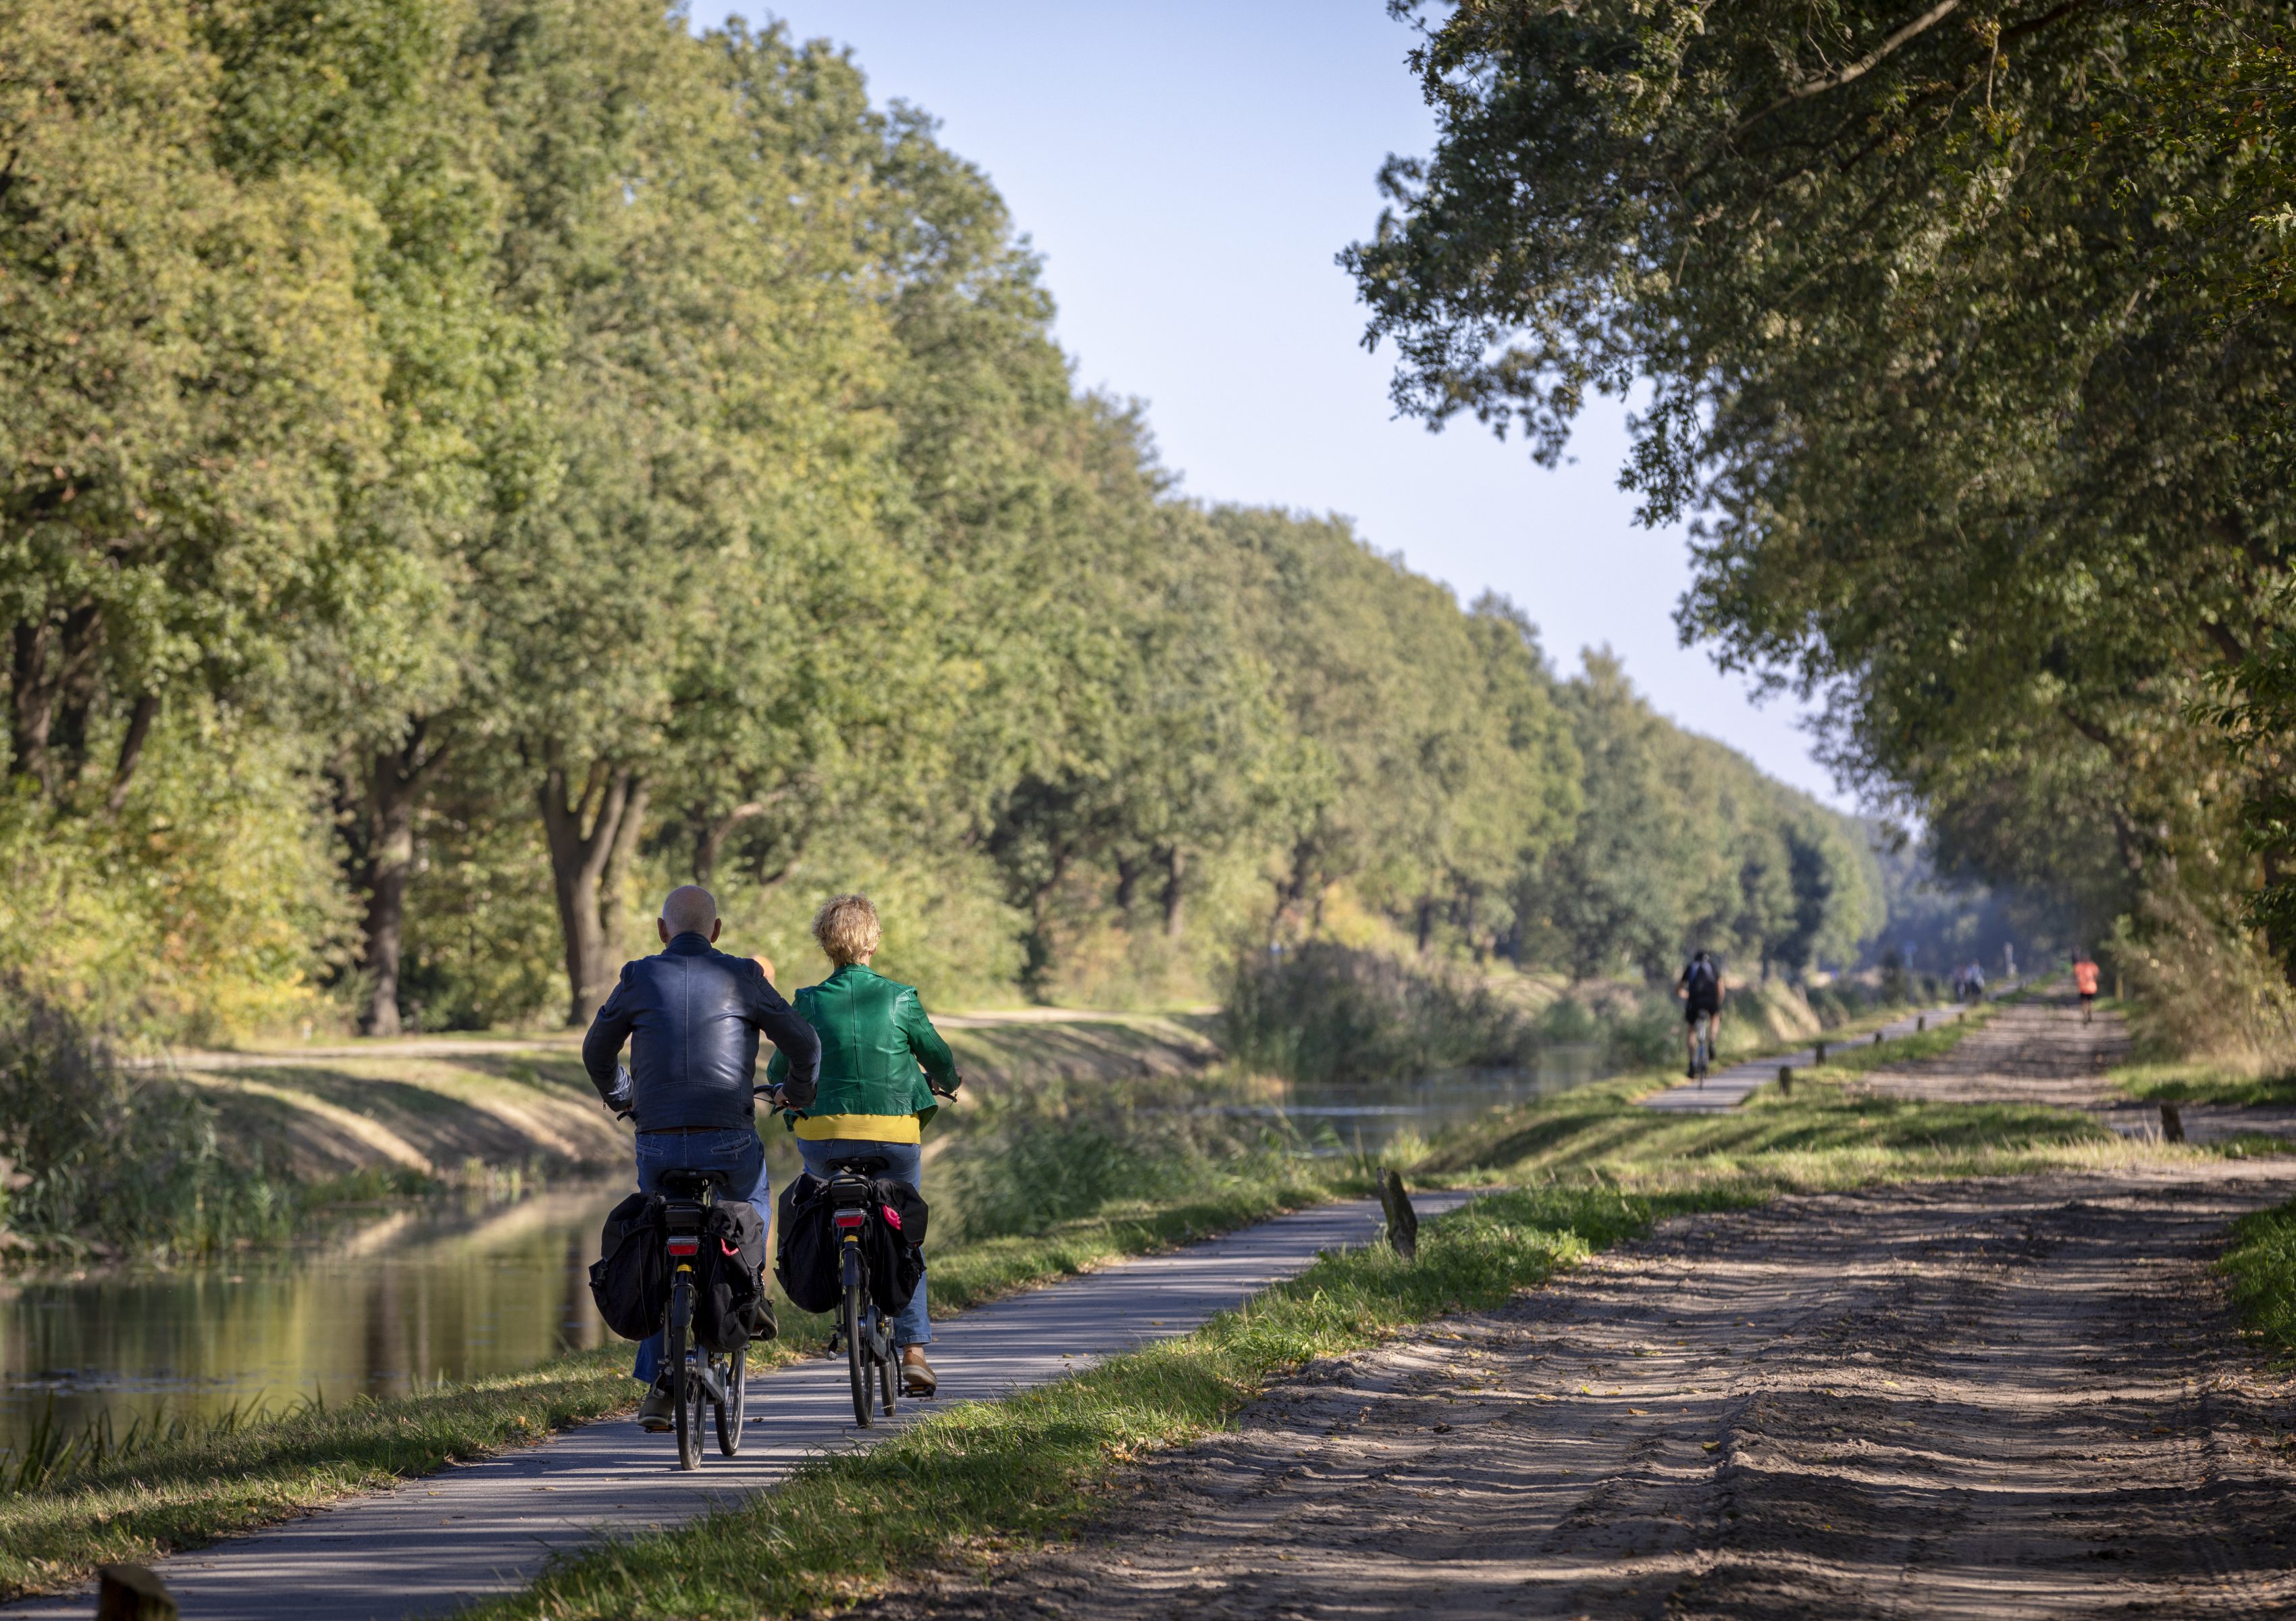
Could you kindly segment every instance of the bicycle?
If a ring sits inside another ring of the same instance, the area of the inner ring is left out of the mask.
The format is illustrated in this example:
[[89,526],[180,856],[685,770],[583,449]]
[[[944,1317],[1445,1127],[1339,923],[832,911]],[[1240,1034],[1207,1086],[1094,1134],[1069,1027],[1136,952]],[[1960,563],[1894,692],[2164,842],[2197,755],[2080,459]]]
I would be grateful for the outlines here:
[[746,1348],[729,1354],[706,1351],[690,1359],[688,1351],[702,1352],[698,1345],[688,1345],[694,1328],[698,1280],[695,1268],[708,1213],[727,1183],[725,1172],[682,1170],[665,1173],[661,1179],[668,1250],[673,1267],[671,1289],[665,1314],[665,1350],[671,1383],[679,1465],[686,1472],[698,1469],[702,1457],[703,1404],[712,1408],[718,1451],[728,1459],[740,1452],[746,1395]]
[[892,1326],[877,1309],[870,1293],[868,1264],[861,1241],[870,1222],[877,1219],[873,1181],[887,1169],[887,1162],[875,1156],[857,1156],[832,1162],[828,1179],[832,1223],[839,1238],[841,1296],[832,1354],[840,1344],[846,1354],[856,1419],[862,1428],[873,1428],[877,1404],[882,1402],[882,1417],[896,1413],[898,1354],[892,1338]]

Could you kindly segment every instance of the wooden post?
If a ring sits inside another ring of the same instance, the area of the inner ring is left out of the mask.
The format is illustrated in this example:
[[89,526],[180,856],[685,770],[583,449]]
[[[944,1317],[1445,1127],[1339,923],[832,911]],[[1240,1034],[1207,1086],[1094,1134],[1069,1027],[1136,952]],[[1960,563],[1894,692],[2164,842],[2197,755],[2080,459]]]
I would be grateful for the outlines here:
[[1926,1030],[1926,1015],[1919,1015],[1916,1020],[1916,1034]]
[[111,1564],[99,1568],[99,1594],[96,1621],[177,1621],[177,1602],[160,1576],[144,1566],[134,1564]]
[[1406,1261],[1414,1260],[1417,1220],[1399,1173],[1392,1169],[1385,1169],[1378,1179],[1380,1197],[1386,1216],[1388,1242]]
[[2165,1141],[2180,1143],[2185,1140],[2179,1111],[2176,1105],[2164,1102],[2160,1107],[2163,1138]]
[[1826,1063],[1827,1047],[1826,1042],[1819,1041],[1815,1044],[1814,1052],[1815,1065],[1821,1066]]
[[1781,1066],[1778,1071],[1778,1082],[1782,1096],[1790,1096],[1793,1073],[1791,1066]]
[[1874,1045],[1879,1046],[1884,1043],[1884,1033],[1881,1030],[1877,1030],[1874,1036]]

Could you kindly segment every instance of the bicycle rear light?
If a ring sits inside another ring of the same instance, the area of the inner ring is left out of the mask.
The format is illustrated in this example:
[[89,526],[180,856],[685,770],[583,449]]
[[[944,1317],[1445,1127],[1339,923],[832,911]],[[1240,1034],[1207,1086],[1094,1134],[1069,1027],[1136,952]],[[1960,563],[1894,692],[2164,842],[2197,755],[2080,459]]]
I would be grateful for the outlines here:
[[867,1218],[865,1211],[837,1211],[833,1216],[834,1224],[840,1230],[854,1230],[865,1225]]
[[693,1256],[698,1253],[699,1244],[697,1238],[670,1238],[668,1246],[668,1253],[674,1256]]

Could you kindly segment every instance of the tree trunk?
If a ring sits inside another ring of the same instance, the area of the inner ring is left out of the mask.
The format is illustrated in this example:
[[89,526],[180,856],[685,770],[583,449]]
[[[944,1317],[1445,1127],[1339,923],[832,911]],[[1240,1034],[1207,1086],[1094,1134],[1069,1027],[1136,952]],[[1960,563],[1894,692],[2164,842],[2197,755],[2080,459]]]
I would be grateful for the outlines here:
[[1119,856],[1115,861],[1117,879],[1114,899],[1116,908],[1128,925],[1130,912],[1136,898],[1138,881],[1143,875],[1144,862],[1131,857]]
[[157,694],[146,693],[136,697],[120,747],[106,802],[107,813],[116,817],[125,806],[129,788],[162,701]]
[[1435,915],[1435,902],[1431,897],[1423,897],[1417,904],[1415,911],[1417,950],[1423,955],[1429,950],[1431,942]]
[[44,791],[53,795],[61,786],[59,764],[70,766],[68,776],[75,778],[84,764],[87,713],[95,697],[95,659],[102,628],[98,610],[85,602],[67,612],[60,621],[49,619],[19,621],[12,631],[10,670],[12,771],[38,779]]
[[1177,942],[1183,934],[1186,857],[1185,852],[1174,846],[1164,852],[1166,873],[1162,899],[1165,934],[1168,941]]
[[594,761],[578,791],[564,767],[552,760],[537,789],[537,802],[549,849],[570,991],[568,1024],[586,1027],[606,994],[611,980],[612,929],[619,921],[619,880],[635,847],[644,809],[646,787],[634,768]]
[[406,896],[414,859],[414,822],[422,795],[446,758],[449,745],[424,749],[428,722],[418,719],[409,727],[405,743],[397,749],[374,753],[367,777],[367,834],[364,875],[369,896],[363,926],[362,969],[368,982],[366,1008],[361,1018],[361,1030],[369,1035],[393,1036],[402,1032],[398,997]]

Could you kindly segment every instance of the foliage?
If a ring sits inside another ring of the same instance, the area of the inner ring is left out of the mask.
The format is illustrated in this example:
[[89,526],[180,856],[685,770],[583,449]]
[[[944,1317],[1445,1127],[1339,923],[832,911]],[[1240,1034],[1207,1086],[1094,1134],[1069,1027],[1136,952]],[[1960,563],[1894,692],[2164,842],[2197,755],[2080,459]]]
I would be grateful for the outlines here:
[[1874,922],[1862,835],[1652,715],[1607,662],[1558,680],[1526,616],[1496,597],[1467,606],[1332,521],[1180,499],[1137,409],[1076,391],[1036,261],[990,183],[912,109],[875,107],[849,56],[775,27],[695,32],[652,0],[4,1],[0,106],[24,136],[0,189],[0,324],[21,362],[0,379],[0,615],[11,720],[0,826],[0,961],[109,1028],[201,1040],[324,1016],[379,1033],[584,1018],[624,955],[650,946],[643,901],[688,877],[717,888],[736,945],[808,978],[804,919],[824,892],[866,886],[888,909],[887,966],[947,998],[1199,999],[1239,949],[1312,942],[1342,913],[1424,956],[1660,975],[1693,942],[1793,973],[1849,955]]
[[1702,513],[1684,631],[1716,640],[1723,661],[1826,696],[1831,758],[1853,778],[1921,810],[1949,874],[2050,890],[2094,946],[2115,926],[2177,957],[2177,919],[2237,931],[2243,896],[2285,962],[2296,954],[2277,908],[2289,854],[2275,798],[2285,777],[2284,638],[2292,328],[2285,289],[2289,87],[2286,11],[2246,0],[2164,10],[2016,1],[1976,8],[1609,3],[1568,8],[1513,0],[1456,9],[1431,25],[1414,61],[1441,124],[1435,154],[1388,169],[1395,211],[1349,257],[1378,336],[1398,345],[1398,400],[1437,420],[1465,411],[1553,456],[1589,390],[1651,388],[1628,473],[1653,517]]
[[1357,1082],[1437,1073],[1447,1069],[1526,1066],[1534,1060],[1539,1042],[1537,1022],[1472,976],[1438,965],[1432,971],[1387,953],[1312,940],[1294,949],[1243,958],[1235,965],[1223,997],[1223,1031],[1227,1049],[1250,1067],[1294,1080]]
[[68,1013],[9,983],[0,985],[0,1228],[37,1246],[61,1244],[68,1252],[91,1241],[102,1247],[196,1255],[280,1236],[292,1222],[294,1189],[262,1176],[260,1164],[235,1164],[219,1143],[213,1110],[163,1073],[128,1071]]

